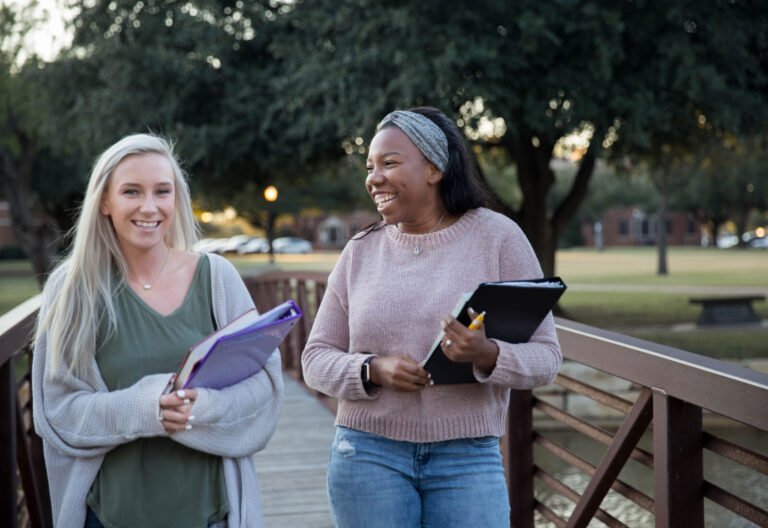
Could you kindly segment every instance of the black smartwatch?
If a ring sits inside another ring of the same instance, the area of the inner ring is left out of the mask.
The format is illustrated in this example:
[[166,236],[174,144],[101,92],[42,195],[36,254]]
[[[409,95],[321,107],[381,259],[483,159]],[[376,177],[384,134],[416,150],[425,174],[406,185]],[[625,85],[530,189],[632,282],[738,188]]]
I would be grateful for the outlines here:
[[376,356],[374,355],[369,355],[363,363],[361,367],[361,376],[363,384],[365,390],[368,391],[377,386],[371,379],[371,367],[370,365],[372,361]]

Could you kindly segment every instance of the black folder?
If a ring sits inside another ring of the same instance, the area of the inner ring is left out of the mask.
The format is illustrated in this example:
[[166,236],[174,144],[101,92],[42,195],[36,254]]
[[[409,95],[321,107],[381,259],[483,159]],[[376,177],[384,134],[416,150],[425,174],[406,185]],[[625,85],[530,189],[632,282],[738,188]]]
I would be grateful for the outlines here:
[[[566,290],[566,284],[558,277],[539,279],[481,283],[474,292],[462,294],[454,309],[453,316],[467,327],[471,321],[466,309],[470,307],[478,313],[486,311],[484,323],[486,336],[510,343],[526,343]],[[473,371],[472,363],[457,363],[450,360],[444,355],[440,345],[445,333],[441,332],[434,342],[431,354],[421,363],[430,374],[435,384],[477,383]]]

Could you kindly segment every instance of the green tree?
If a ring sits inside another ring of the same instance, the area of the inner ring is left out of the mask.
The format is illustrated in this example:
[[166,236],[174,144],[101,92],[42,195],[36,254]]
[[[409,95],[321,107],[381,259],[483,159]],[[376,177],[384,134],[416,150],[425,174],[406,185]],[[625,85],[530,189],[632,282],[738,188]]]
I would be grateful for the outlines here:
[[[79,3],[80,14],[74,20],[74,46],[53,64],[46,65],[44,79],[58,87],[51,96],[59,110],[47,124],[52,132],[65,126],[72,132],[56,145],[64,152],[79,152],[82,159],[91,159],[115,139],[125,134],[148,130],[164,133],[177,140],[180,153],[192,178],[192,188],[202,208],[217,209],[230,204],[257,226],[265,224],[267,208],[261,193],[266,185],[275,184],[280,188],[281,199],[270,207],[277,214],[293,214],[310,205],[336,209],[360,202],[357,187],[347,185],[353,163],[307,165],[299,162],[302,145],[289,141],[281,131],[287,126],[277,96],[281,66],[268,47],[276,32],[284,29],[276,22],[291,6],[273,1],[248,2],[215,0],[181,3],[177,1],[99,0]],[[340,143],[334,148],[343,153]]]
[[[719,135],[752,131],[763,127],[766,119],[765,99],[768,68],[766,31],[768,18],[758,2],[727,3],[723,2],[676,2],[668,5],[654,4],[635,12],[640,17],[635,24],[641,30],[628,33],[633,49],[643,50],[642,54],[636,54],[625,71],[627,80],[634,88],[627,100],[636,110],[620,122],[622,139],[615,150],[619,153],[644,162],[650,167],[650,175],[659,193],[659,225],[665,226],[670,197],[685,186],[687,169],[699,145]],[[668,274],[666,239],[666,229],[659,228],[657,274]]]
[[66,203],[67,185],[50,185],[62,176],[67,167],[67,160],[55,158],[39,131],[45,119],[45,91],[41,89],[37,76],[39,60],[24,50],[24,37],[37,21],[30,15],[34,2],[25,9],[14,8],[4,2],[0,7],[0,180],[4,197],[8,202],[16,241],[30,260],[41,284],[49,267],[59,248],[58,239],[62,228],[68,228]]
[[736,136],[729,134],[713,138],[709,141],[698,146],[686,172],[687,183],[679,199],[690,209],[696,210],[708,226],[711,234],[710,245],[714,245],[718,235],[720,226],[730,219],[735,221],[740,246],[746,245],[741,235],[746,232],[750,215],[755,214],[759,215],[768,211],[768,184],[765,179],[768,172],[768,137],[764,134],[749,136]]
[[177,148],[193,178],[193,189],[214,205],[223,205],[249,181],[259,186],[289,178],[294,172],[287,146],[277,140],[275,130],[266,129],[262,117],[275,97],[272,83],[276,66],[268,49],[275,13],[267,1],[202,0],[197,2],[122,0],[78,1],[79,13],[74,21],[74,44],[60,59],[45,67],[49,83],[67,88],[53,94],[59,109],[48,123],[53,130],[65,127],[71,132],[56,145],[68,152],[77,152],[82,159],[91,159],[121,136],[131,133],[151,131],[167,135],[177,141]]
[[[766,13],[757,2],[698,2],[691,0],[676,3],[595,1],[491,1],[469,4],[460,1],[376,2],[368,0],[317,0],[296,2],[292,11],[279,21],[284,27],[272,45],[283,64],[280,116],[291,116],[284,137],[306,146],[297,153],[308,163],[336,151],[334,145],[360,137],[369,139],[376,121],[391,109],[431,103],[452,114],[469,139],[484,148],[501,148],[515,166],[521,201],[516,207],[501,201],[500,209],[520,222],[547,273],[554,273],[554,253],[559,237],[586,197],[595,161],[603,148],[644,155],[666,143],[675,146],[688,142],[698,126],[696,109],[719,126],[741,126],[746,117],[762,120],[765,104]],[[555,205],[548,202],[557,178],[551,166],[554,150],[573,132],[592,133],[570,188]]]

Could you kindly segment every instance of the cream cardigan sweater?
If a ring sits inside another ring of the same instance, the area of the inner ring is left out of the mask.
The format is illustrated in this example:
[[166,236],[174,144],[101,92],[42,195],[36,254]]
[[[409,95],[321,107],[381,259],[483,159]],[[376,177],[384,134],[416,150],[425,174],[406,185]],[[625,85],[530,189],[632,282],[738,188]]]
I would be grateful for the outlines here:
[[[32,370],[34,426],[37,433],[42,437],[50,490],[54,525],[58,528],[82,528],[85,523],[87,494],[100,468],[104,455],[114,447],[137,438],[168,435],[158,420],[159,398],[172,373],[157,374],[145,377],[127,389],[109,392],[94,361],[87,380],[68,376],[62,381],[51,382],[47,375],[50,369],[45,334],[36,341]],[[196,417],[193,429],[169,435],[172,439],[188,447],[223,457],[224,472],[230,509],[228,521],[230,527],[261,527],[262,519],[258,482],[252,455],[264,447],[274,432],[283,400],[283,389],[279,352],[275,351],[262,372],[238,384],[222,390],[199,389],[193,409]],[[213,308],[217,326],[224,325],[253,306],[253,302],[235,268],[225,258],[208,254],[211,266]],[[60,271],[50,277],[43,294],[41,316],[63,275]]]
[[[450,314],[461,293],[473,291],[480,282],[537,278],[543,274],[527,238],[512,220],[481,207],[470,211],[448,228],[424,235],[407,235],[391,225],[348,243],[330,277],[327,289],[302,358],[303,372],[308,385],[339,400],[336,424],[399,440],[429,442],[460,438],[503,434],[510,389],[528,389],[550,382],[558,371],[562,358],[552,316],[548,315],[527,344],[512,344],[496,341],[501,351],[490,377],[474,372],[480,383],[432,386],[418,392],[399,392],[387,390],[364,391],[361,379],[361,365],[369,353],[380,355],[404,354],[419,362],[423,360],[440,330],[440,320]],[[418,256],[412,251],[417,242],[422,251]]]

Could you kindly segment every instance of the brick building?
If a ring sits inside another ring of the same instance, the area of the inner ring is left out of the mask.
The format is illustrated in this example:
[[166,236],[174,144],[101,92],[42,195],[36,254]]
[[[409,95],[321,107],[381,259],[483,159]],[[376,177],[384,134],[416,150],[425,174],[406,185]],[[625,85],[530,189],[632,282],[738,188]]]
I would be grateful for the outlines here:
[[17,245],[16,244],[15,236],[13,232],[11,214],[9,205],[7,201],[0,201],[0,248]]
[[[585,246],[597,246],[602,236],[602,245],[606,247],[654,245],[657,241],[658,227],[658,217],[656,213],[649,214],[638,208],[626,207],[609,209],[602,214],[599,221],[594,223],[584,222],[581,227],[581,231]],[[667,243],[671,245],[698,246],[701,242],[701,226],[694,214],[680,211],[669,211],[667,215],[666,229],[667,235]]]

